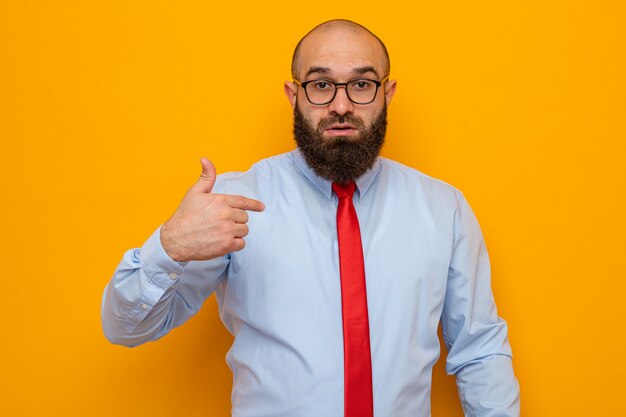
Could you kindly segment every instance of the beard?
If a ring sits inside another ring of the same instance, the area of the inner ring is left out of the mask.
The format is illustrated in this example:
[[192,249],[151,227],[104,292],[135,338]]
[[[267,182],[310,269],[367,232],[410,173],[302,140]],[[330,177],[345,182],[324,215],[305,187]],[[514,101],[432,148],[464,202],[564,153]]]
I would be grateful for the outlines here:
[[[364,122],[359,118],[350,114],[339,116],[334,115],[320,121],[316,129],[307,121],[297,105],[294,110],[294,138],[307,164],[319,177],[342,184],[355,180],[372,168],[383,147],[387,124],[387,103],[375,117],[370,126],[366,128]],[[337,123],[349,123],[358,130],[358,134],[354,136],[336,136],[327,138],[323,136],[325,130]]]

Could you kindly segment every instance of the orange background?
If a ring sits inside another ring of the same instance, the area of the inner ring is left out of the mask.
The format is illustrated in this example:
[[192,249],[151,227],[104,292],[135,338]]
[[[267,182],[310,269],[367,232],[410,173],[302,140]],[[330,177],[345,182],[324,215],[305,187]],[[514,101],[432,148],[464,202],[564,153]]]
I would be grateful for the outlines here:
[[[281,89],[288,78],[291,52],[299,38],[317,23],[335,17],[351,18],[368,26],[387,43],[392,59],[392,77],[398,80],[398,92],[390,108],[390,127],[384,154],[457,186],[465,193],[480,220],[493,263],[493,286],[500,314],[508,321],[524,416],[622,416],[624,362],[625,226],[626,4],[622,1],[462,1],[297,3],[126,1],[1,1],[0,6],[0,178],[2,201],[0,254],[2,258],[0,412],[1,416],[228,416],[231,378],[223,359],[231,340],[219,321],[213,297],[195,318],[160,341],[130,350],[107,343],[100,328],[100,302],[103,289],[125,250],[140,245],[171,213],[200,172],[199,157],[211,157],[220,172],[245,169],[260,158],[292,149],[291,111]],[[453,379],[445,375],[441,360],[434,376],[433,417],[462,416]]]

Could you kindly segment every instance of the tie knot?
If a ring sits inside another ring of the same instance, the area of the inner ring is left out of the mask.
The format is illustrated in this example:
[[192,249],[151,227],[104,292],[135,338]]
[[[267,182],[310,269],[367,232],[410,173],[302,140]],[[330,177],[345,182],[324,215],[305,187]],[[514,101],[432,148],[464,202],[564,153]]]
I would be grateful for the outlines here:
[[339,199],[348,197],[352,198],[356,188],[356,185],[354,181],[349,182],[344,184],[340,184],[333,181],[332,188],[334,192]]

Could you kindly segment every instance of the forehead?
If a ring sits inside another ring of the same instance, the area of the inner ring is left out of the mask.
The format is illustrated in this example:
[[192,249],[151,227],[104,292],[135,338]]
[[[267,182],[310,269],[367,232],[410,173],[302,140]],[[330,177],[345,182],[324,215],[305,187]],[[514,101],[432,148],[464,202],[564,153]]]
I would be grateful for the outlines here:
[[299,76],[304,79],[310,71],[318,68],[327,69],[327,74],[337,77],[348,77],[362,74],[364,68],[370,68],[374,70],[374,75],[369,72],[365,75],[380,77],[384,76],[384,53],[381,46],[375,38],[366,32],[347,29],[334,29],[312,33],[303,41],[299,58]]

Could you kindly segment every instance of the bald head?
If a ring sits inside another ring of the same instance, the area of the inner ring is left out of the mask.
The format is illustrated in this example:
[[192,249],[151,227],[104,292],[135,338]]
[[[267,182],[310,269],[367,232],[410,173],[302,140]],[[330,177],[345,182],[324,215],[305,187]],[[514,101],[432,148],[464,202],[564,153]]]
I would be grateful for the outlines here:
[[365,27],[355,22],[349,20],[339,19],[335,19],[323,23],[317,26],[307,33],[298,43],[293,53],[291,69],[293,79],[301,79],[302,75],[301,60],[302,50],[308,47],[314,38],[318,40],[325,35],[335,34],[342,31],[354,36],[361,36],[369,38],[374,41],[377,46],[384,74],[381,74],[381,78],[390,73],[390,62],[387,50],[383,42],[374,34]]

